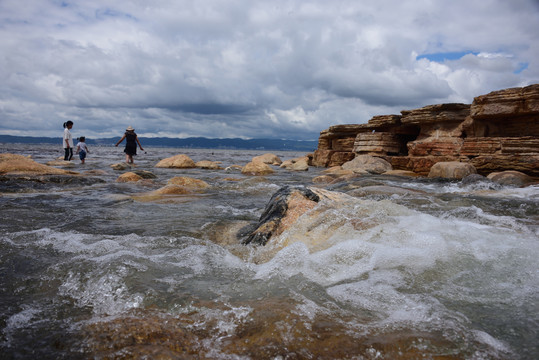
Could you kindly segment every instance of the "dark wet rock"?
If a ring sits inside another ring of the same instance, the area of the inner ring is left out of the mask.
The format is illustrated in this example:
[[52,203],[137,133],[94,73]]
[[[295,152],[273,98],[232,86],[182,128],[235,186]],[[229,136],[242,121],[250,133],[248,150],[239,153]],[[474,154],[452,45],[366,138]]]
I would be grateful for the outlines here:
[[0,192],[22,192],[33,189],[44,189],[53,186],[63,185],[70,186],[85,186],[103,183],[106,181],[97,177],[64,175],[40,175],[36,176],[16,175],[2,175],[0,178]]
[[132,172],[144,179],[154,179],[158,177],[150,171],[142,170],[133,170]]
[[467,185],[479,182],[488,181],[488,180],[486,177],[479,174],[470,174],[462,179],[461,183],[464,185]]
[[488,175],[488,179],[489,179],[499,184],[504,185],[512,186],[521,187],[528,185],[534,182],[533,178],[521,172],[517,171],[504,171],[502,172],[498,172],[492,173]]
[[310,189],[303,187],[295,187],[285,186],[277,191],[271,198],[257,224],[253,226],[246,227],[237,234],[241,238],[246,237],[242,242],[246,244],[265,245],[272,236],[282,233],[283,229],[283,219],[290,215],[289,211],[292,206],[292,201],[294,207],[306,207],[313,206],[320,201],[320,197]]
[[501,188],[501,185],[495,182],[484,176],[477,174],[472,174],[463,178],[460,183],[460,186],[465,188],[469,190],[496,190]]

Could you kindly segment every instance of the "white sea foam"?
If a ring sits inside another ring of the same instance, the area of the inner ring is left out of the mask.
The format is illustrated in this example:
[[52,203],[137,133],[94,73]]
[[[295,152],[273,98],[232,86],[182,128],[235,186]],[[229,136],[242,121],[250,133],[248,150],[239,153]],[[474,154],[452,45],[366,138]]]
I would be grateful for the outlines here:
[[127,310],[140,307],[144,297],[142,294],[134,293],[130,293],[124,281],[125,273],[122,274],[122,270],[126,270],[120,268],[116,274],[109,271],[99,275],[94,271],[90,276],[74,273],[69,273],[67,279],[65,279],[59,290],[60,295],[72,297],[80,307],[91,307],[94,313],[100,315],[111,315],[121,313]]
[[18,330],[31,327],[37,322],[44,322],[39,317],[42,312],[41,310],[37,308],[24,305],[21,311],[8,317],[5,322],[5,326],[2,330],[3,340],[0,340],[0,345],[4,346],[7,348],[11,347],[15,337]]
[[[268,262],[257,266],[255,278],[266,280],[277,278],[286,281],[296,276],[302,276],[307,280],[325,287],[328,294],[337,302],[370,314],[373,319],[371,326],[397,326],[401,324],[418,328],[443,330],[447,328],[474,339],[468,331],[469,320],[454,310],[448,309],[440,302],[440,298],[458,302],[488,304],[496,305],[508,301],[530,308],[532,299],[537,298],[538,276],[530,271],[539,256],[536,234],[515,222],[512,218],[485,214],[478,208],[472,210],[489,220],[486,224],[450,216],[440,218],[407,209],[402,206],[381,201],[374,203],[359,200],[352,213],[349,206],[330,216],[325,212],[300,218],[300,222],[282,235],[278,242],[287,244]],[[333,229],[331,236],[326,237],[328,247],[312,246],[325,232],[319,228]],[[481,341],[506,352],[497,340],[485,333]],[[363,223],[376,225],[363,227],[350,224],[359,217]]]
[[247,215],[252,216],[259,216],[261,211],[257,208],[253,208],[241,209],[233,206],[227,205],[218,205],[213,208],[220,211],[221,211],[224,217],[225,216],[229,215],[236,216],[243,216]]

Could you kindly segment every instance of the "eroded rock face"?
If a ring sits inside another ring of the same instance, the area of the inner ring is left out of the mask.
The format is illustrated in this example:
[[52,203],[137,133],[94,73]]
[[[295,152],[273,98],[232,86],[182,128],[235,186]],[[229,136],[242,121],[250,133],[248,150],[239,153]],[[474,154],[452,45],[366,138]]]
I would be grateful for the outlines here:
[[[354,155],[373,155],[383,158],[392,164],[394,169],[412,171],[426,176],[435,163],[451,161],[467,162],[473,165],[479,174],[486,175],[493,171],[516,170],[531,176],[539,176],[539,83],[525,87],[500,90],[476,97],[471,105],[465,104],[438,104],[412,110],[403,110],[400,115],[375,116],[366,124],[333,126],[321,132],[318,147],[314,154],[312,165],[320,167],[329,167],[343,164],[353,159]],[[350,150],[350,139],[355,136],[354,145]]]

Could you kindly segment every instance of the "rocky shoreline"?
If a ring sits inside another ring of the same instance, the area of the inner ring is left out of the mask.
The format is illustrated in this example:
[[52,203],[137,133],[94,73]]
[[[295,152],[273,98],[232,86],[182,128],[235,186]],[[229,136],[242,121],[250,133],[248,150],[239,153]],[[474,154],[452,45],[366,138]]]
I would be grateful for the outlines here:
[[539,177],[539,83],[529,86],[496,91],[475,98],[472,104],[443,104],[431,105],[418,109],[401,111],[401,115],[389,115],[375,116],[366,124],[357,124],[335,125],[321,132],[317,149],[312,156],[311,165],[321,167],[329,167],[340,166],[360,155],[374,156],[385,160],[392,165],[392,169],[410,171],[422,176],[428,176],[434,164],[444,162],[454,162],[467,163],[474,167],[477,173],[482,175],[509,170],[517,171],[533,177]]

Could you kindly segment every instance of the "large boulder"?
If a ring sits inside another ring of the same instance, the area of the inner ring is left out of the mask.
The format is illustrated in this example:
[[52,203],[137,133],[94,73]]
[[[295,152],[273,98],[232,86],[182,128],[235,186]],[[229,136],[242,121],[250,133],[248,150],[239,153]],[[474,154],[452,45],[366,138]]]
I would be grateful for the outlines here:
[[458,179],[462,179],[469,175],[478,173],[472,164],[455,161],[450,162],[439,162],[433,165],[428,175],[429,178],[437,178]]
[[392,170],[392,165],[384,159],[377,157],[366,155],[358,155],[352,160],[347,162],[342,165],[342,169],[355,171],[357,170],[362,171],[366,171],[370,173],[377,174],[381,174],[388,171]]
[[[295,242],[303,242],[309,249],[318,250],[326,248],[339,231],[348,228],[360,231],[377,226],[382,221],[380,213],[387,214],[383,216],[399,216],[408,211],[405,207],[394,204],[388,208],[387,204],[370,200],[358,199],[341,192],[330,191],[318,188],[295,187],[285,186],[277,191],[271,198],[265,208],[258,222],[242,229],[237,235],[238,239],[245,244],[260,245],[266,246],[269,253],[276,251]],[[256,261],[264,262],[268,259],[264,256]]]
[[179,154],[162,160],[157,163],[154,167],[163,168],[195,168],[196,166],[195,162],[188,156],[184,154]]
[[271,165],[274,165],[278,166],[282,164],[281,160],[277,155],[269,153],[265,153],[267,154],[260,155],[252,158],[252,162],[260,162]]
[[252,161],[244,166],[242,169],[242,174],[247,175],[257,176],[268,175],[274,173],[274,170],[268,165],[260,161]]
[[311,190],[307,188],[301,187],[296,188],[287,186],[282,188],[273,195],[260,218],[254,229],[249,229],[246,233],[246,238],[242,241],[245,244],[265,245],[272,236],[277,236],[283,232],[289,225],[297,220],[299,216],[315,206],[320,201],[320,197]]

